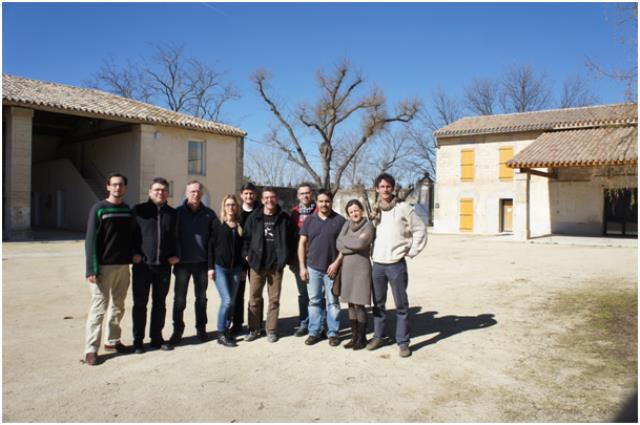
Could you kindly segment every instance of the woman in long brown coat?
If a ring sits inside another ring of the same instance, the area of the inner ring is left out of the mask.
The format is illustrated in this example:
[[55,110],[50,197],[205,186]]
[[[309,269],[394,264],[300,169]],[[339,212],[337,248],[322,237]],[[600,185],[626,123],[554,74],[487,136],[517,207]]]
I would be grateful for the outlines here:
[[337,240],[337,249],[344,255],[341,272],[341,280],[342,284],[340,297],[341,301],[349,303],[349,316],[352,334],[352,340],[343,347],[358,350],[366,347],[366,338],[367,316],[365,306],[371,304],[371,270],[370,253],[375,231],[374,227],[364,216],[364,210],[362,204],[356,199],[352,199],[346,204],[346,209],[349,219],[343,226]]

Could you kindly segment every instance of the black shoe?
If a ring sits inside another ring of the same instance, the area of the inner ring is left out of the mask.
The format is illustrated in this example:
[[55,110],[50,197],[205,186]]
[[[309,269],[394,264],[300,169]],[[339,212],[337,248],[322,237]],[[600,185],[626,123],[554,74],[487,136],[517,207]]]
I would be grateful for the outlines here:
[[207,342],[209,339],[209,337],[206,331],[202,329],[197,331],[197,336],[198,340],[202,343]]
[[331,336],[330,338],[329,336],[329,345],[334,347],[340,345],[340,340],[339,338],[335,336]]
[[308,345],[313,345],[317,343],[321,340],[321,338],[316,336],[311,335],[305,340],[305,344]]
[[218,338],[217,342],[222,345],[228,347],[237,347],[237,343],[231,338],[228,336],[224,334],[223,334],[218,337]]
[[308,334],[308,328],[306,327],[301,326],[299,327],[298,327],[294,334],[294,336],[298,337],[302,337]]
[[169,343],[174,346],[178,345],[181,342],[182,338],[182,334],[180,333],[174,332],[171,336],[169,340]]
[[118,353],[123,354],[128,354],[133,352],[134,351],[132,347],[128,346],[126,346],[119,341],[112,345],[110,344],[105,344],[104,348],[108,350],[116,350]]
[[135,343],[134,344],[134,353],[137,354],[142,354],[146,351],[142,342],[137,342]]
[[169,343],[165,341],[152,341],[150,345],[151,345],[151,347],[165,351],[170,351],[174,349],[174,347]]
[[235,325],[234,325],[230,328],[229,333],[232,336],[238,336],[242,334],[243,333],[243,329],[242,325],[237,326]]

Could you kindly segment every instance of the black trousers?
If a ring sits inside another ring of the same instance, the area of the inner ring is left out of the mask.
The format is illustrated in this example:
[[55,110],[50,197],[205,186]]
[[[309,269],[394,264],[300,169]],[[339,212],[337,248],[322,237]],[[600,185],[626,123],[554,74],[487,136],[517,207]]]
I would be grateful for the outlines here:
[[155,266],[151,266],[141,263],[133,265],[132,272],[133,309],[132,310],[133,332],[134,344],[141,344],[144,339],[146,326],[147,314],[147,307],[150,291],[152,296],[152,303],[150,327],[149,334],[152,343],[162,343],[164,340],[162,334],[162,330],[165,324],[166,310],[166,299],[169,289],[170,283],[171,265]]

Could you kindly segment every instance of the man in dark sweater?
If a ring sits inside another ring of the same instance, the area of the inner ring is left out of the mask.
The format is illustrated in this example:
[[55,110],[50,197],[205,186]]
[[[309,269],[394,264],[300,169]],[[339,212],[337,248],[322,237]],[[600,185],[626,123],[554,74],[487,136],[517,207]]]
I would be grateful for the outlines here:
[[153,180],[149,192],[149,201],[134,206],[133,213],[137,226],[134,236],[134,248],[142,257],[142,262],[133,266],[132,286],[134,299],[133,308],[133,332],[135,353],[144,353],[143,341],[145,334],[148,298],[152,287],[152,305],[150,329],[151,347],[170,351],[174,347],[163,339],[162,330],[165,324],[166,308],[166,297],[169,291],[171,266],[179,263],[177,237],[177,211],[167,204],[168,190],[169,185],[166,179],[158,177]]
[[178,255],[181,261],[174,266],[175,284],[173,311],[173,333],[169,341],[173,345],[178,344],[181,340],[185,326],[183,319],[183,314],[186,307],[186,301],[189,279],[193,278],[195,298],[195,313],[197,337],[202,343],[207,340],[206,326],[207,322],[207,299],[206,294],[208,283],[207,273],[208,269],[208,247],[212,232],[218,219],[214,211],[206,206],[201,202],[203,195],[203,184],[195,179],[187,184],[185,194],[186,198],[183,204],[176,209],[178,220]]
[[113,173],[107,177],[106,188],[109,195],[105,200],[97,202],[89,213],[85,243],[86,259],[86,276],[92,296],[92,300],[86,326],[85,364],[96,365],[98,361],[97,355],[100,343],[104,315],[109,306],[105,349],[114,349],[121,353],[131,352],[130,347],[126,347],[120,342],[121,330],[120,323],[124,313],[124,304],[130,280],[129,264],[140,262],[140,255],[134,255],[132,232],[133,234],[134,224],[129,206],[123,200],[127,187],[127,178],[121,174]]
[[268,289],[268,305],[266,325],[267,336],[269,343],[278,341],[277,326],[281,288],[284,266],[291,263],[291,258],[294,252],[293,245],[294,230],[288,214],[281,209],[277,202],[277,195],[274,189],[270,187],[264,187],[262,194],[262,201],[263,207],[250,215],[244,226],[243,246],[242,255],[247,259],[250,269],[249,325],[250,333],[244,340],[252,341],[259,337],[259,332],[263,300],[262,294],[266,282]]

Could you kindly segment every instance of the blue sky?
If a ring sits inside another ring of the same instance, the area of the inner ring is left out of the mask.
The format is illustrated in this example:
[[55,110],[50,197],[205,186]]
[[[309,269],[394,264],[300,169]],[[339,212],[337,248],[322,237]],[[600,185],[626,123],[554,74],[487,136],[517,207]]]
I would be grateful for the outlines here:
[[187,53],[227,71],[227,78],[238,87],[244,97],[229,107],[225,116],[231,123],[249,132],[249,141],[263,138],[272,119],[248,78],[257,68],[265,68],[273,74],[273,93],[292,106],[303,100],[313,100],[316,91],[313,78],[316,69],[329,69],[342,58],[347,58],[364,73],[365,78],[383,89],[391,103],[406,97],[419,97],[427,101],[436,87],[460,97],[466,84],[476,77],[497,77],[512,63],[529,63],[547,74],[558,90],[566,77],[578,73],[587,79],[602,103],[624,102],[624,85],[607,79],[598,79],[585,68],[585,59],[590,57],[607,66],[626,68],[637,61],[637,56],[621,45],[615,23],[615,5],[595,3],[445,3],[277,3],[136,3],[3,3],[3,72],[38,79],[80,86],[99,69],[103,60],[110,57],[120,62],[138,59],[149,51],[151,43],[183,44]]

